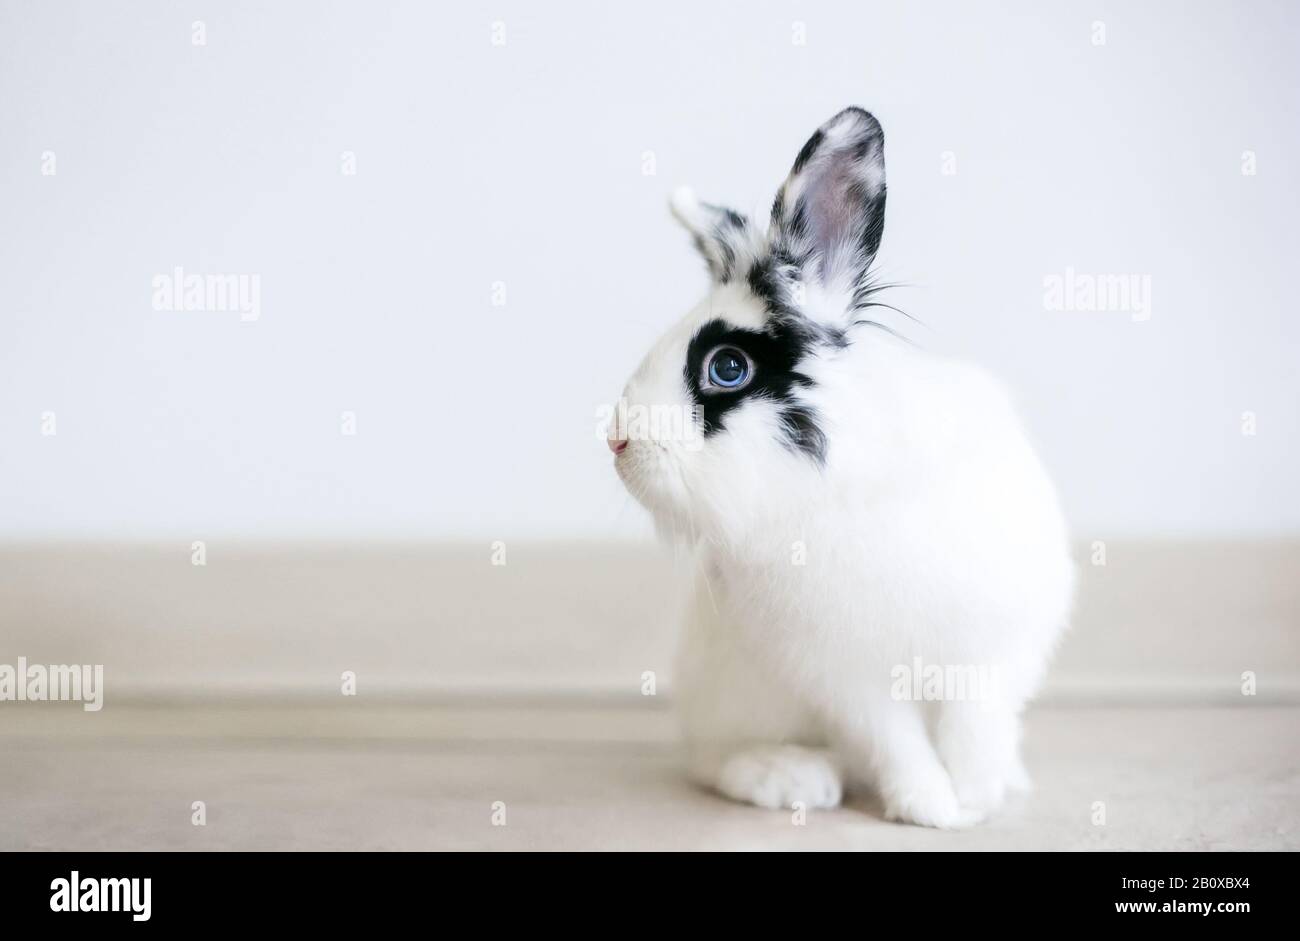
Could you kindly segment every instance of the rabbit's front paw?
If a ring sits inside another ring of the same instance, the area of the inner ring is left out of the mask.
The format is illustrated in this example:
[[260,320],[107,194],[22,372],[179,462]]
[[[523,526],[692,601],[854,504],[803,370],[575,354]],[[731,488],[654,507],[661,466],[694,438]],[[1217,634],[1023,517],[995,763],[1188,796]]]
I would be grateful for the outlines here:
[[977,808],[963,806],[946,775],[917,775],[909,780],[895,782],[884,790],[885,816],[891,820],[942,829],[960,829],[975,825],[983,819],[984,813]]
[[986,814],[996,811],[1003,803],[1008,792],[1029,790],[1029,779],[1018,754],[1019,720],[1014,710],[1005,704],[954,701],[946,704],[939,720],[937,749],[951,780],[958,802],[964,807]]
[[829,808],[839,805],[842,796],[841,773],[826,751],[791,745],[756,746],[732,755],[723,764],[718,776],[717,787],[721,793],[734,800],[774,809],[802,803],[806,809]]
[[987,814],[1000,809],[1009,792],[1028,792],[1031,788],[1029,777],[1018,757],[1014,757],[1000,764],[969,762],[950,768],[954,787],[958,801],[962,806]]
[[1007,789],[1007,782],[996,773],[969,772],[954,777],[954,787],[958,803],[964,807],[985,813],[990,813],[996,810],[1002,805]]

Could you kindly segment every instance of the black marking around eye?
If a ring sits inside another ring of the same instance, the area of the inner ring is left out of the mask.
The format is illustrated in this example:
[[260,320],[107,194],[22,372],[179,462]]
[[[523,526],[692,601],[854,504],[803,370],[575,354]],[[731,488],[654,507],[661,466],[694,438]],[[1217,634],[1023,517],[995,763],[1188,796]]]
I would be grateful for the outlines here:
[[[734,327],[716,318],[703,325],[689,343],[683,375],[693,400],[702,412],[705,438],[724,430],[730,413],[749,398],[764,398],[776,404],[787,445],[811,458],[819,464],[824,463],[827,443],[825,435],[818,425],[815,411],[797,397],[796,390],[814,385],[812,379],[797,368],[822,340],[797,323],[774,318],[763,331]],[[735,391],[717,388],[705,393],[701,387],[705,367],[704,358],[719,346],[736,347],[749,357],[754,375],[746,385]]]

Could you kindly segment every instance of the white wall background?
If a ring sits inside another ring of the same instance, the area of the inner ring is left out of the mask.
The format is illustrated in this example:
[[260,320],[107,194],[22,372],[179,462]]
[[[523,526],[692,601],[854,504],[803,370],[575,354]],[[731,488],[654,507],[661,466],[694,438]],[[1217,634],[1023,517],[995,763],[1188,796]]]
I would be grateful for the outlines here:
[[[890,193],[882,261],[886,276],[911,283],[891,299],[927,323],[916,339],[984,361],[1011,380],[1080,536],[1293,533],[1300,529],[1296,286],[1300,9],[1292,3],[697,3],[416,3],[2,2],[0,33],[0,537],[352,536],[497,539],[638,534],[645,524],[613,476],[594,419],[650,343],[704,288],[702,267],[664,209],[675,184],[746,209],[767,204],[802,142],[821,121],[850,102],[873,109],[885,126]],[[151,279],[179,265],[192,272],[260,275],[262,316],[153,310]],[[1066,270],[1151,276],[1152,317],[1044,310],[1043,277]],[[358,435],[340,435],[341,411],[357,412]],[[507,306],[491,306],[492,282],[507,283]],[[1241,435],[1242,412],[1257,413],[1257,435]],[[1244,150],[1257,153],[1258,175],[1242,175]],[[58,435],[41,435],[41,413],[53,411]],[[356,153],[356,176],[341,173],[342,152]],[[193,21],[205,22],[207,45],[192,45]],[[654,151],[656,175],[642,175],[643,152]],[[956,175],[941,174],[944,151],[956,155]],[[41,174],[44,152],[56,154],[56,175]],[[505,22],[505,46],[491,44],[495,20]],[[1094,21],[1104,21],[1106,45],[1093,46]],[[807,45],[792,43],[796,20],[806,25]]]

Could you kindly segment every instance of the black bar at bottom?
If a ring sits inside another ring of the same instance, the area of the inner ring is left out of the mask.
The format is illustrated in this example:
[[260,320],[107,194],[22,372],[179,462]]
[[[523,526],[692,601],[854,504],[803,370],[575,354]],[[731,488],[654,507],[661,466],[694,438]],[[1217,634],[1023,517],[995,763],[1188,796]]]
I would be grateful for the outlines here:
[[557,854],[55,853],[0,855],[0,907],[6,928],[37,921],[50,927],[184,927],[322,926],[407,924],[414,915],[447,919],[445,929],[463,922],[484,927],[511,915],[572,925],[599,916],[609,931],[641,924],[669,930],[672,910],[703,909],[746,919],[802,906],[861,906],[873,913],[921,917],[925,924],[1006,919],[1020,913],[1054,913],[1068,920],[1104,918],[1153,925],[1199,920],[1228,928],[1254,916],[1283,916],[1293,895],[1295,859],[1291,854],[1128,853],[736,854]]

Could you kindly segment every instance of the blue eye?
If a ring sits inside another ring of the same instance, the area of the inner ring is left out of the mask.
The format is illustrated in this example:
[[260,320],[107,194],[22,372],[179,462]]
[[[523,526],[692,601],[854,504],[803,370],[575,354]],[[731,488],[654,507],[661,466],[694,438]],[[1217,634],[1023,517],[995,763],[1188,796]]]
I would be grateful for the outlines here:
[[751,372],[749,361],[743,352],[735,348],[725,347],[714,352],[709,361],[707,372],[710,383],[723,389],[736,389],[745,383]]

